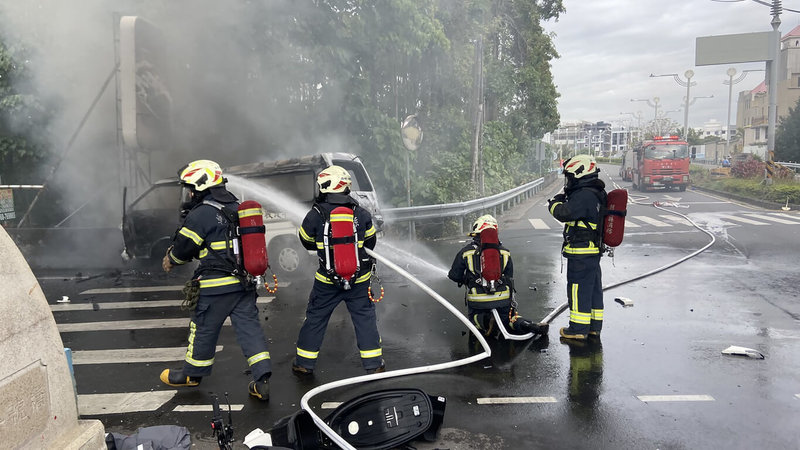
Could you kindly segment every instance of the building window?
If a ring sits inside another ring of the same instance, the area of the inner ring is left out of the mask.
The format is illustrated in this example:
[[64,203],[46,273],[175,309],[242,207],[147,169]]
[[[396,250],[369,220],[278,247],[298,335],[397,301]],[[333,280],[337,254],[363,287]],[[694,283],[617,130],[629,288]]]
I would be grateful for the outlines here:
[[760,140],[760,134],[761,129],[757,127],[756,129],[755,127],[755,140]]

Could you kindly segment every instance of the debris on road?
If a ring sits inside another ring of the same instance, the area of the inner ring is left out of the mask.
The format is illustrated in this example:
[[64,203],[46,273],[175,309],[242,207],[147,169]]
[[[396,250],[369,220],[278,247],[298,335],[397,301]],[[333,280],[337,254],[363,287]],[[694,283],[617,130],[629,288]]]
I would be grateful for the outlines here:
[[751,358],[760,359],[765,359],[765,356],[761,353],[753,349],[737,346],[730,346],[721,352],[724,354],[739,356],[746,356]]
[[618,303],[622,305],[624,307],[629,307],[633,306],[633,300],[630,299],[625,297],[617,297],[613,300]]

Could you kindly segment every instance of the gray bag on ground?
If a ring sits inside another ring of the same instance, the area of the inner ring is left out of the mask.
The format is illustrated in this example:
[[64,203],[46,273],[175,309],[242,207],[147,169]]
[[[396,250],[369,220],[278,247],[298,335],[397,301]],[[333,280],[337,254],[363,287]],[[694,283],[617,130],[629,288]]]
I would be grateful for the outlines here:
[[136,433],[128,436],[117,433],[106,433],[106,445],[109,450],[188,450],[192,447],[190,433],[186,427],[171,425],[156,426],[139,428]]

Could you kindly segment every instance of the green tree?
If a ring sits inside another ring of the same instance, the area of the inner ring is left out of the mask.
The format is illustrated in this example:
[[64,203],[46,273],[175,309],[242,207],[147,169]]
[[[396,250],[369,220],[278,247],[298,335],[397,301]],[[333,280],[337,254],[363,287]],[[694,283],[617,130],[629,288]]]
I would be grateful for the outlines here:
[[31,75],[28,65],[28,51],[23,47],[9,47],[0,41],[0,179],[7,184],[33,184],[42,181],[36,174],[39,165],[48,155],[48,149],[43,138],[49,113],[29,83]]
[[780,118],[775,137],[775,159],[779,161],[800,161],[800,113],[800,99],[794,107],[789,109],[789,115]]

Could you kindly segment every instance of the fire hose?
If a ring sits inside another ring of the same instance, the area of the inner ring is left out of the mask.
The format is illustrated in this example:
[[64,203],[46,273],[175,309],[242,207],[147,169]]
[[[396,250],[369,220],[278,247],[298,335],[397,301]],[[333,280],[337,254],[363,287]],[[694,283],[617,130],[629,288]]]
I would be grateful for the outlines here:
[[[686,215],[666,209],[653,202],[652,206],[660,210],[682,217],[690,223],[696,228],[709,236],[712,240],[701,248],[690,254],[673,262],[636,276],[619,282],[603,286],[603,292],[631,282],[639,280],[666,270],[679,264],[703,252],[715,243],[716,239],[712,233],[701,227]],[[542,319],[542,322],[549,323],[568,308],[568,302],[564,302],[557,307],[550,313]],[[635,198],[632,203],[640,204]]]
[[491,350],[488,343],[479,331],[461,312],[435,291],[408,272],[384,257],[369,249],[365,249],[368,254],[397,272],[416,285],[446,308],[467,327],[480,343],[484,350],[483,352],[463,359],[442,363],[405,369],[401,369],[349,378],[328,383],[309,390],[301,399],[301,408],[307,412],[320,430],[341,448],[349,450],[356,450],[352,446],[325,423],[311,408],[308,403],[310,399],[319,394],[336,388],[355,384],[363,382],[436,371],[466,365],[491,356]]

